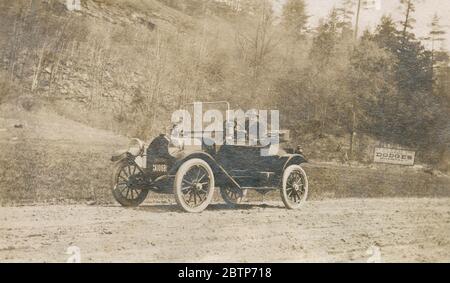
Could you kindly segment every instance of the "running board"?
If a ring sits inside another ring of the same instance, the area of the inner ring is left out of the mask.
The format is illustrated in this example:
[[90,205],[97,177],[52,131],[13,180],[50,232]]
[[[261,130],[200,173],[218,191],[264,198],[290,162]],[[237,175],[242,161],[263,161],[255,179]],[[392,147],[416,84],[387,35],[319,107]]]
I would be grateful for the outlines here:
[[253,190],[276,190],[280,188],[276,187],[242,187],[242,189]]

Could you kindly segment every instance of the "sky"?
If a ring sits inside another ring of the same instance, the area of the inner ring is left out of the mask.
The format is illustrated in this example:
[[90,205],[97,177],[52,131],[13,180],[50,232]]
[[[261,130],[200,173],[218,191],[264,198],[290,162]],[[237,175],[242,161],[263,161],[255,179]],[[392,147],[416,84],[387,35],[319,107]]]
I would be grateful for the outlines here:
[[[416,13],[413,15],[416,20],[414,31],[418,37],[424,36],[429,32],[430,28],[429,26],[435,13],[440,17],[440,22],[446,32],[447,30],[446,40],[443,44],[446,49],[450,49],[450,0],[416,0]],[[360,22],[360,32],[367,28],[373,29],[374,26],[379,23],[380,18],[384,15],[391,15],[395,20],[399,21],[401,19],[400,0],[371,0],[379,2],[379,9],[375,8],[370,10],[362,10]],[[304,0],[307,4],[307,13],[311,16],[309,25],[316,26],[320,19],[326,17],[334,6],[338,6],[343,0]],[[280,3],[276,5],[276,9],[280,10],[285,0],[275,0]]]

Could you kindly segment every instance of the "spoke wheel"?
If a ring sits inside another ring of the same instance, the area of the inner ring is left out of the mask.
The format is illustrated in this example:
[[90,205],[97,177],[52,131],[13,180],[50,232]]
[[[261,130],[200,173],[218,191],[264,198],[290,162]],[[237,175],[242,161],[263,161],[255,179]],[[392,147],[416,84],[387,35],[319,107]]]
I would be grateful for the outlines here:
[[247,194],[247,190],[241,190],[224,187],[220,189],[220,193],[222,197],[226,204],[230,207],[236,207],[236,205],[239,205],[246,196]]
[[308,194],[308,180],[305,171],[298,165],[290,165],[285,171],[283,175],[283,181],[281,191],[281,197],[283,202],[288,209],[297,209],[301,207],[306,201]]
[[112,192],[115,200],[123,206],[128,207],[136,207],[140,205],[146,198],[148,194],[148,190],[144,189],[142,179],[142,174],[136,164],[131,164],[126,161],[122,161],[117,164],[113,176],[113,187]]
[[204,210],[211,203],[214,192],[214,175],[209,165],[204,161],[200,159],[192,159],[187,161],[179,168],[175,178],[175,185],[174,192],[177,203],[185,212],[198,213]]

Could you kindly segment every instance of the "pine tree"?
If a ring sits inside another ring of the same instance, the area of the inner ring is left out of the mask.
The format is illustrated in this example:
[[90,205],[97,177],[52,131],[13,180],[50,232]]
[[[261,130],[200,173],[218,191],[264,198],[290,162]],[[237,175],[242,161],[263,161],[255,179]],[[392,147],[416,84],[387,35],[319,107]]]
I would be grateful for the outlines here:
[[342,0],[340,5],[336,10],[340,18],[341,22],[349,27],[351,27],[353,19],[355,12],[356,0]]
[[400,0],[401,7],[404,11],[404,19],[400,22],[402,26],[402,33],[404,38],[406,37],[408,30],[413,28],[413,24],[415,23],[415,19],[413,18],[413,14],[416,10],[414,0]]
[[449,60],[449,56],[442,43],[445,41],[446,32],[440,23],[440,19],[436,13],[432,19],[430,26],[430,31],[427,37],[422,38],[427,41],[430,42],[432,71],[433,83],[433,90],[436,89],[435,93],[439,93],[443,89],[445,78],[445,74],[448,69]]
[[328,17],[325,22],[321,23],[317,29],[317,35],[314,37],[310,55],[312,59],[316,60],[319,66],[323,66],[327,64],[330,59],[332,58],[335,53],[336,46],[338,42],[339,36],[339,23],[340,23],[337,9],[333,9]]
[[[431,52],[427,51],[419,40],[416,39],[414,34],[409,32],[404,32],[404,25],[401,30],[397,30],[393,21],[388,17],[384,17],[380,25],[378,26],[373,39],[380,47],[390,51],[394,56],[396,62],[394,67],[397,95],[389,101],[393,106],[391,111],[388,115],[390,120],[389,125],[392,136],[400,141],[407,139],[416,142],[424,142],[430,129],[435,121],[436,101],[431,95],[432,91]],[[411,23],[411,13],[408,17]]]
[[[431,25],[431,29],[427,38],[425,39],[430,41],[431,43],[431,48],[433,65],[434,65],[440,61],[440,60],[439,56],[435,56],[437,55],[436,53],[443,49],[442,42],[445,41],[445,35],[446,33],[440,23],[440,19],[437,14],[435,14],[432,20]],[[440,46],[436,46],[439,42]]]
[[282,14],[281,23],[286,29],[289,33],[293,34],[294,38],[297,40],[303,37],[307,29],[307,25],[309,17],[306,12],[306,6],[304,0],[289,0],[284,4]]

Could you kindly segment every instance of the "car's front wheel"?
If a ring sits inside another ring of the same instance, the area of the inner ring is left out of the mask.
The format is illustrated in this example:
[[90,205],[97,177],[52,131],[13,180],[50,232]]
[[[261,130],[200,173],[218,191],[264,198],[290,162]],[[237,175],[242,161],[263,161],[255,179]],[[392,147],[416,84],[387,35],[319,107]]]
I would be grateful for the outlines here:
[[292,165],[285,169],[283,176],[281,192],[281,197],[283,202],[288,209],[297,209],[301,207],[306,201],[308,194],[308,180],[305,172],[301,166],[297,165]]
[[211,202],[213,197],[215,184],[214,183],[214,177],[213,172],[208,163],[201,159],[190,159],[181,165],[176,174],[174,192],[176,201],[178,204],[184,211],[192,213],[198,213],[203,211]]
[[112,193],[116,201],[125,207],[136,207],[140,205],[146,198],[148,194],[148,190],[143,188],[143,178],[142,173],[139,169],[136,164],[128,162],[126,159],[116,164],[115,169],[113,175],[113,186]]

